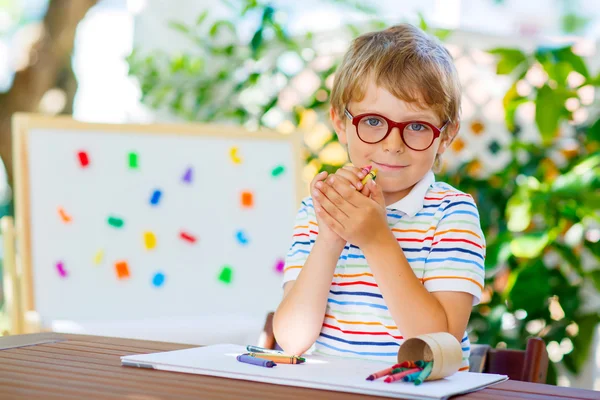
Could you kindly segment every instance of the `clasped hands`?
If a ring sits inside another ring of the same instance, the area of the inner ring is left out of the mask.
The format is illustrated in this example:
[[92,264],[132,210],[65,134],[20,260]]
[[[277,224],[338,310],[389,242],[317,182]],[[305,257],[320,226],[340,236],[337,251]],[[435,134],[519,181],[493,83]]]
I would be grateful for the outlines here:
[[368,180],[364,186],[361,181],[366,175],[366,171],[353,166],[345,166],[329,176],[325,171],[318,174],[311,183],[311,192],[319,229],[319,236],[324,240],[343,245],[347,242],[357,246],[363,250],[375,243],[385,234],[389,235],[390,231],[388,225],[384,197],[381,187],[373,180]]

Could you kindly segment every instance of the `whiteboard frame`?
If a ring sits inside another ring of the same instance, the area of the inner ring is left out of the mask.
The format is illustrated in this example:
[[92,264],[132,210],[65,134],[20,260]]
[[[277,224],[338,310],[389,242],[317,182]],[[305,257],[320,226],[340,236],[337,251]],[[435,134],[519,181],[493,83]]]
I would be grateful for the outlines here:
[[[303,135],[299,132],[287,134],[263,128],[253,131],[241,127],[215,124],[187,123],[141,123],[137,124],[93,123],[76,120],[69,116],[48,116],[32,113],[15,113],[12,119],[14,187],[14,204],[16,243],[18,257],[17,273],[21,272],[19,278],[21,301],[21,307],[22,319],[31,319],[31,314],[36,312],[33,284],[33,276],[31,236],[31,221],[29,167],[29,132],[33,129],[57,129],[83,132],[124,133],[146,135],[160,135],[166,133],[183,136],[205,136],[247,139],[262,139],[292,142],[295,167],[296,206],[299,207],[301,200],[308,195],[308,185],[302,181],[303,157]],[[25,327],[25,332],[39,331],[41,327]]]

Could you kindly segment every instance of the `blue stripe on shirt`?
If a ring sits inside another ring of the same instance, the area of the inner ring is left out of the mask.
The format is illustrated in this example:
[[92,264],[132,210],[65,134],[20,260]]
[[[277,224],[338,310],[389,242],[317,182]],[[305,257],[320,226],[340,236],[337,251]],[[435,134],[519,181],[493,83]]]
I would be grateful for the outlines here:
[[483,265],[475,261],[469,260],[453,257],[449,257],[445,258],[435,259],[429,258],[426,260],[426,264],[429,263],[441,262],[452,261],[463,263],[471,264],[475,265],[481,269],[481,270],[485,270]]
[[458,252],[470,254],[479,258],[484,261],[484,257],[479,253],[470,250],[459,248],[439,248],[435,248],[431,250],[432,253],[437,252],[447,252],[456,251]]
[[440,221],[442,221],[448,217],[452,215],[458,214],[462,214],[474,216],[475,218],[479,218],[478,214],[470,211],[454,211],[450,213],[445,215]]
[[358,305],[381,309],[385,310],[389,310],[386,306],[377,304],[361,302],[345,301],[339,301],[331,299],[328,299],[328,303],[329,302],[340,305]]
[[336,295],[350,295],[367,296],[384,299],[383,298],[383,296],[379,294],[366,292],[356,292],[336,291],[330,290],[329,293]]
[[317,340],[316,343],[323,346],[334,350],[339,352],[348,353],[364,356],[381,356],[386,357],[393,356],[397,356],[397,352],[387,353],[389,352],[359,352],[350,350],[342,349],[336,347],[325,343],[321,341]]
[[336,337],[328,334],[322,333],[320,333],[320,336],[329,339],[337,341],[348,344],[355,345],[378,346],[392,346],[399,347],[399,343],[395,342],[376,342],[356,341],[352,341]]
[[476,209],[478,209],[477,208],[473,202],[465,201],[458,201],[460,202],[455,202],[451,204],[450,204],[446,207],[445,207],[444,211],[448,210],[450,208],[455,207],[453,206],[464,205],[462,204],[468,205]]

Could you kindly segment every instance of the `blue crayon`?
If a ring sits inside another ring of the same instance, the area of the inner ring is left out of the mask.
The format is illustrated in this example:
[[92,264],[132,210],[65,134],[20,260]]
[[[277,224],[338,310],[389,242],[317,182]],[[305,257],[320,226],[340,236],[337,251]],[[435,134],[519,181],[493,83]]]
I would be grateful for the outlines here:
[[159,189],[153,191],[150,201],[150,202],[152,205],[156,205],[159,203],[162,193]]
[[259,353],[276,354],[283,355],[283,352],[278,350],[268,349],[262,347],[251,345],[247,345],[245,349],[249,352],[255,353]]
[[277,364],[270,360],[262,359],[254,357],[244,354],[237,356],[237,360],[241,362],[260,366],[271,368],[277,365]]

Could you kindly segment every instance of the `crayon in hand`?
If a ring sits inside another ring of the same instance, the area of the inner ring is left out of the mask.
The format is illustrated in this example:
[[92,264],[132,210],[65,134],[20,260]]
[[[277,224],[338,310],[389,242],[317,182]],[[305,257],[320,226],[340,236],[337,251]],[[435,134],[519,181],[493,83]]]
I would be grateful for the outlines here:
[[361,182],[364,186],[370,179],[375,180],[377,175],[378,170],[376,168],[371,170],[367,173],[367,174],[362,180]]

